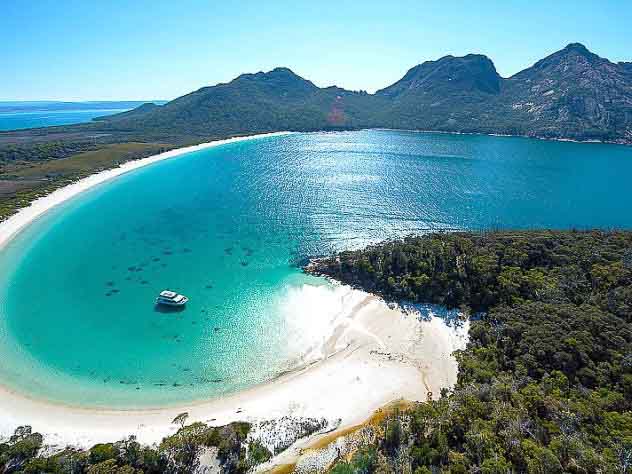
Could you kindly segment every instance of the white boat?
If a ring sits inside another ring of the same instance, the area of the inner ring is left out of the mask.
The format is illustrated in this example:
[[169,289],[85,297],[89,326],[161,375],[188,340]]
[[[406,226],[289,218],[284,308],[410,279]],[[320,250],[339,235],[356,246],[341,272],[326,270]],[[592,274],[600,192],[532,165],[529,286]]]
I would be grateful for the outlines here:
[[156,304],[160,305],[173,306],[184,306],[188,302],[188,298],[185,296],[169,290],[163,290],[159,295],[156,300]]

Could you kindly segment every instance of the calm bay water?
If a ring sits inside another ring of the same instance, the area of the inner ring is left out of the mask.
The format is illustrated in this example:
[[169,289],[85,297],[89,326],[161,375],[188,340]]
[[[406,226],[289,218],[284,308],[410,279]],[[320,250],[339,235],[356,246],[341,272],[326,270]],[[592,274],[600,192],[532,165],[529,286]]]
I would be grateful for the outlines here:
[[[632,148],[609,145],[562,143],[503,137],[466,136],[386,131],[366,131],[343,133],[299,134],[228,144],[143,168],[96,188],[54,210],[23,232],[0,255],[0,383],[36,396],[76,404],[110,406],[149,406],[211,397],[268,380],[325,337],[329,320],[349,306],[345,293],[318,279],[300,274],[294,263],[307,256],[358,247],[384,239],[433,230],[497,228],[632,228],[632,195],[629,191],[629,178],[632,174]],[[152,304],[158,291],[173,287],[192,299],[184,312],[159,313]]]

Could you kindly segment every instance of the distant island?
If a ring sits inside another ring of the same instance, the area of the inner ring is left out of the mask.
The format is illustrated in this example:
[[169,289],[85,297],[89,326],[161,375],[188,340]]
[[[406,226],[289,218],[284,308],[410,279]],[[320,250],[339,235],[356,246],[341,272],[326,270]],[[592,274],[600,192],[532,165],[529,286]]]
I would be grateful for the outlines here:
[[[91,110],[103,110],[107,111],[115,109],[132,109],[143,105],[147,101],[0,101],[0,114],[14,112],[18,113],[23,112],[54,111],[69,111],[90,109]],[[150,102],[163,106],[167,101],[163,100],[155,100]]]
[[[76,102],[46,101],[0,101],[0,131],[28,129],[71,125],[89,122],[93,119],[108,115],[121,113],[139,107],[145,101],[98,101]],[[158,104],[163,104],[167,101],[152,101]]]

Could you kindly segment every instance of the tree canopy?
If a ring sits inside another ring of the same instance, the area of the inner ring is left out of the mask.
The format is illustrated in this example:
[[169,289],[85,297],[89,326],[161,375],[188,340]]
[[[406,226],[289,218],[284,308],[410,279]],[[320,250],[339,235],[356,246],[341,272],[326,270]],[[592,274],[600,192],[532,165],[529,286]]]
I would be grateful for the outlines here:
[[310,269],[383,295],[387,299],[439,303],[483,312],[472,322],[467,349],[456,354],[460,373],[456,387],[437,400],[418,405],[386,420],[381,439],[362,447],[352,460],[337,462],[334,472],[501,473],[632,473],[632,232],[566,232],[562,231],[431,234],[373,246],[361,251],[347,252],[316,262]]

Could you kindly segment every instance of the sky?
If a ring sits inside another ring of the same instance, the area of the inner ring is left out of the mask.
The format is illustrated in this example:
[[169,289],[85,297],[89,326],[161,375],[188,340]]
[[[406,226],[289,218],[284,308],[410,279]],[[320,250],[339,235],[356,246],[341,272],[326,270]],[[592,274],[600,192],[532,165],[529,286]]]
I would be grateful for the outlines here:
[[374,91],[397,81],[411,66],[447,55],[484,54],[492,58],[501,76],[508,77],[572,42],[582,42],[592,51],[613,61],[632,61],[632,1],[533,0],[475,1],[444,0],[436,1],[294,1],[130,0],[0,0],[0,100],[133,100],[172,99],[201,87],[229,81],[243,72],[267,71],[282,65],[320,86],[337,85],[348,89]]

